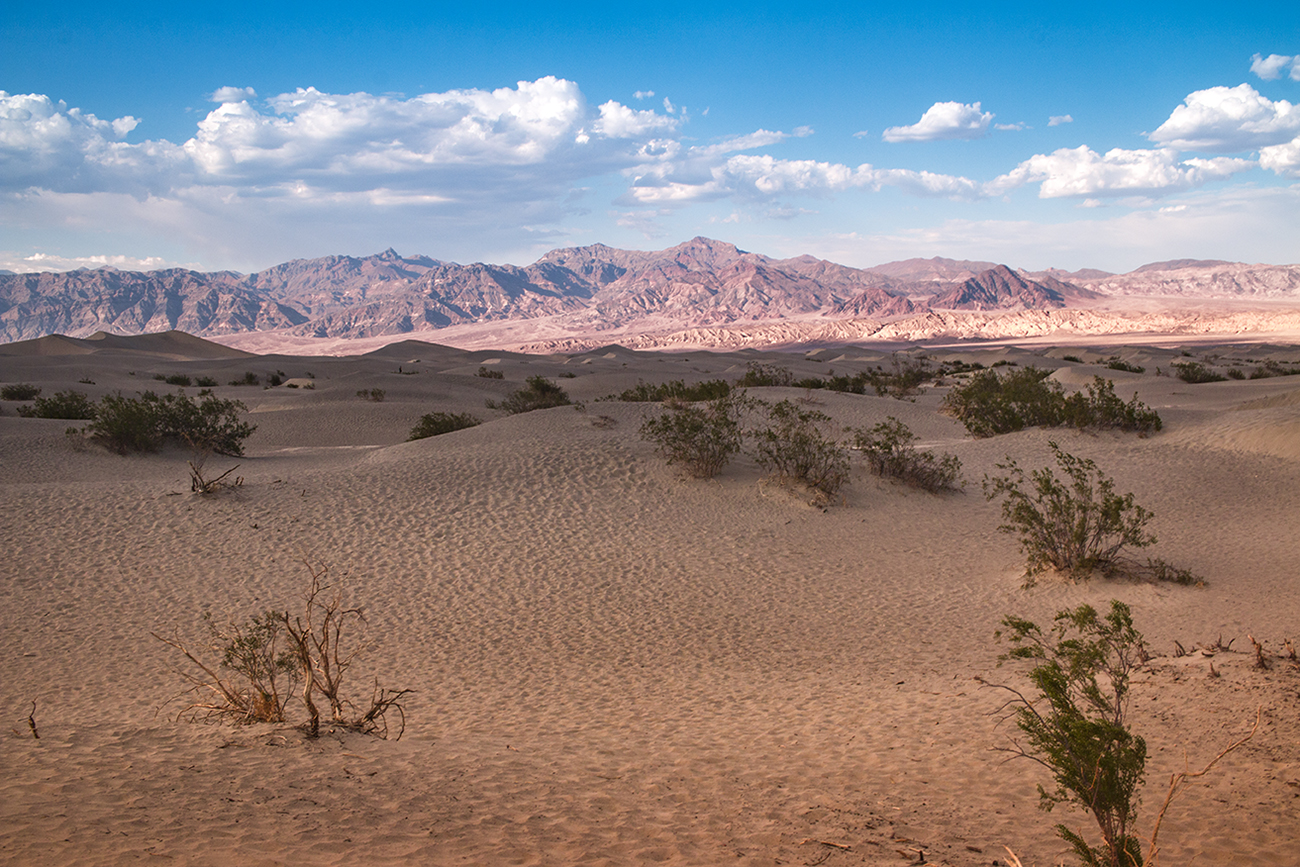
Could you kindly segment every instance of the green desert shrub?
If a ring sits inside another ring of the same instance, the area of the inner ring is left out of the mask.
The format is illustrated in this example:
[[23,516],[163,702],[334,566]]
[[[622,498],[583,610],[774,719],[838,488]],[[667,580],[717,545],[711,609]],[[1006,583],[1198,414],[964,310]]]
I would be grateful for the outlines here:
[[1157,540],[1144,529],[1154,515],[1136,503],[1133,494],[1115,494],[1114,481],[1100,472],[1093,461],[1064,453],[1055,442],[1048,443],[1063,478],[1058,478],[1049,467],[1033,471],[1028,478],[1012,458],[996,465],[1007,475],[984,478],[983,489],[988,500],[1002,498],[1002,520],[999,530],[1019,536],[1021,547],[1027,558],[1026,577],[1031,580],[1049,567],[1077,579],[1096,571],[1119,572],[1119,555],[1124,549],[1146,547]]
[[741,448],[743,439],[741,424],[743,415],[750,402],[742,393],[729,392],[703,404],[674,404],[664,414],[646,421],[640,431],[642,438],[655,443],[658,451],[669,463],[682,465],[689,474],[697,478],[711,478],[717,475]]
[[504,373],[498,370],[493,370],[481,365],[476,374],[476,376],[483,378],[499,380],[504,379]]
[[1116,370],[1138,374],[1144,373],[1146,368],[1129,363],[1117,358],[1110,358],[1105,365],[1109,369]]
[[626,402],[661,402],[671,400],[688,402],[709,401],[728,396],[731,391],[731,386],[723,380],[712,380],[688,385],[682,380],[675,380],[664,383],[654,384],[639,382],[635,386],[618,394],[615,399]]
[[408,441],[412,441],[448,433],[476,426],[481,424],[481,420],[469,413],[457,413],[436,412],[423,415],[408,437]]
[[21,416],[31,418],[77,420],[92,419],[95,415],[95,406],[86,394],[72,390],[57,392],[52,396],[47,398],[37,397],[30,406],[21,406],[18,411]]
[[200,376],[195,378],[194,383],[197,386],[203,388],[210,388],[215,387],[219,384],[215,378],[208,376]]
[[1099,430],[1114,429],[1137,433],[1143,437],[1161,430],[1162,422],[1157,412],[1139,401],[1136,394],[1127,404],[1115,394],[1112,381],[1095,376],[1092,384],[1064,399],[1062,421],[1081,430]]
[[35,399],[41,394],[41,388],[29,383],[11,383],[0,387],[0,399],[11,401],[26,401]]
[[260,384],[260,379],[257,374],[251,371],[247,371],[241,379],[232,380],[229,384],[232,386],[255,386]]
[[849,481],[849,451],[831,435],[832,421],[829,416],[814,410],[803,410],[789,400],[783,400],[773,405],[764,405],[769,427],[748,432],[754,443],[751,453],[758,464],[782,479],[806,484],[828,499]]
[[96,408],[94,419],[84,432],[93,439],[122,454],[134,451],[155,451],[167,442],[178,442],[199,450],[234,456],[243,455],[243,441],[255,431],[255,426],[240,420],[239,415],[248,409],[242,402],[217,398],[209,392],[202,392],[198,401],[179,391],[172,394],[159,395],[147,391],[137,397],[127,397],[119,393],[105,396]]
[[746,373],[737,381],[737,385],[744,388],[761,387],[780,387],[791,386],[794,382],[793,373],[788,369],[778,365],[751,361],[747,365]]
[[858,430],[855,435],[855,446],[864,453],[871,471],[875,475],[899,480],[913,487],[932,492],[955,490],[960,486],[961,462],[955,455],[947,454],[937,458],[933,453],[919,451],[912,445],[917,436],[904,424],[892,416],[868,430]]
[[375,402],[383,402],[386,396],[386,390],[377,387],[368,389],[361,389],[356,392],[357,396],[364,400],[369,400]]
[[955,386],[944,399],[943,410],[963,423],[972,436],[988,437],[1036,426],[1052,426],[1060,423],[1064,397],[1062,387],[1054,381],[1048,381],[1049,371],[1030,366],[999,375],[995,370],[978,371],[963,385]]
[[517,414],[547,408],[571,405],[571,401],[563,388],[551,382],[542,375],[534,375],[526,379],[526,386],[516,391],[500,402],[486,400],[486,406],[490,409],[500,409],[513,414]]
[[167,384],[182,387],[189,387],[194,383],[189,375],[182,374],[174,374],[163,376],[161,375],[154,377],[163,381]]
[[1267,360],[1252,370],[1249,376],[1250,379],[1258,379],[1282,376],[1295,376],[1300,375],[1300,366],[1290,365],[1285,365],[1273,360]]
[[1133,626],[1130,609],[1120,601],[1112,601],[1109,613],[1102,617],[1089,605],[1059,612],[1049,633],[1025,618],[1005,617],[997,637],[1006,637],[1014,647],[1001,659],[1023,660],[1034,664],[1026,676],[1033,686],[1033,694],[1009,686],[1014,721],[1025,736],[1025,743],[1015,742],[1005,750],[1038,763],[1052,773],[1054,788],[1039,787],[1040,808],[1047,811],[1060,804],[1072,804],[1092,815],[1103,838],[1099,846],[1090,846],[1082,834],[1062,824],[1055,825],[1058,834],[1086,867],[1138,867],[1145,864],[1134,829],[1147,752],[1144,739],[1129,730],[1129,684],[1133,672],[1147,659],[1143,637]]
[[1174,362],[1172,366],[1177,377],[1185,382],[1194,384],[1226,381],[1226,377],[1216,372],[1202,363],[1194,362]]

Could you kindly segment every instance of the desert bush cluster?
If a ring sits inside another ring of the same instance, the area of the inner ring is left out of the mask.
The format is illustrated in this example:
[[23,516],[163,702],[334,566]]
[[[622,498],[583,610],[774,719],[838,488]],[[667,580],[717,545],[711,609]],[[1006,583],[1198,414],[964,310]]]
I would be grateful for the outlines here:
[[86,394],[74,390],[60,391],[47,398],[35,396],[32,404],[19,407],[18,412],[22,417],[70,420],[84,420],[93,418],[96,410],[95,405]]
[[750,431],[749,435],[754,441],[752,454],[756,462],[780,479],[803,483],[826,498],[835,495],[849,480],[849,453],[847,447],[836,439],[830,417],[818,411],[801,409],[788,399],[772,405],[762,404],[768,423],[766,427]]
[[398,739],[406,723],[402,699],[412,691],[383,689],[376,680],[368,697],[355,702],[345,688],[348,673],[361,655],[370,648],[365,635],[366,622],[362,608],[345,606],[342,595],[327,584],[328,568],[304,561],[311,580],[299,611],[272,609],[251,615],[242,622],[221,624],[209,616],[205,616],[206,648],[193,650],[178,636],[152,636],[180,652],[189,664],[177,671],[190,686],[175,700],[184,703],[177,716],[184,719],[229,721],[237,724],[290,722],[292,705],[299,701],[307,718],[299,725],[309,737],[319,736],[322,714],[318,702],[323,703],[331,726],[386,737],[390,732],[388,714],[395,715]]
[[726,381],[716,379],[688,385],[682,379],[656,384],[640,382],[633,388],[627,389],[617,395],[611,395],[604,399],[626,402],[661,402],[671,400],[691,402],[707,401],[725,397],[730,394],[732,387]]
[[32,400],[39,396],[42,390],[38,387],[29,383],[10,383],[0,386],[0,399],[8,401],[23,401]]
[[407,441],[413,441],[469,428],[481,424],[481,420],[469,413],[457,413],[435,412],[424,415],[409,434]]
[[740,452],[743,442],[742,419],[750,403],[741,393],[729,393],[699,405],[677,403],[665,414],[646,420],[641,429],[642,438],[656,443],[657,449],[669,463],[681,465],[694,478],[711,478],[719,474],[733,456]]
[[972,436],[985,437],[1036,427],[1071,426],[1081,430],[1115,429],[1137,433],[1144,436],[1161,429],[1162,423],[1158,413],[1139,401],[1135,395],[1127,404],[1115,395],[1112,381],[1097,376],[1084,390],[1067,396],[1059,383],[1048,380],[1051,372],[1030,366],[1000,375],[994,370],[978,371],[966,383],[954,387],[944,399],[943,410],[961,421]]
[[512,414],[516,414],[553,407],[571,405],[571,401],[566,391],[540,374],[526,378],[526,387],[517,390],[501,401],[486,400],[487,409],[500,409]]
[[959,489],[962,464],[955,455],[947,454],[937,458],[933,453],[917,450],[913,444],[917,436],[899,420],[891,416],[869,430],[856,431],[854,440],[856,448],[863,452],[872,473],[882,477],[896,479],[914,487],[934,493]]
[[181,391],[161,395],[147,391],[135,397],[128,397],[118,393],[106,396],[95,406],[92,421],[81,431],[92,439],[121,454],[137,451],[155,451],[168,442],[184,444],[198,451],[234,456],[243,455],[243,442],[256,430],[255,426],[240,420],[240,414],[248,409],[242,402],[218,398],[209,392],[200,392],[198,401]]

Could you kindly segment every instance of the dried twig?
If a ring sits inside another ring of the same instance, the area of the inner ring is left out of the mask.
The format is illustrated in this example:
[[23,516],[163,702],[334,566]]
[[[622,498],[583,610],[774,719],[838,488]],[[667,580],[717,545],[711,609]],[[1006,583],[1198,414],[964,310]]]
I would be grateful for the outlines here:
[[1206,764],[1200,771],[1192,772],[1189,768],[1179,773],[1171,775],[1169,789],[1156,819],[1148,845],[1148,854],[1141,867],[1155,867],[1158,861],[1159,849],[1157,843],[1161,825],[1168,809],[1174,798],[1188,781],[1205,775],[1223,758],[1250,740],[1258,730],[1262,716],[1262,705],[1257,710],[1256,720],[1250,732],[1225,748]]
[[27,719],[28,725],[34,739],[39,740],[39,735],[34,716],[37,701],[33,700],[32,705],[32,709]]
[[1270,668],[1269,664],[1265,658],[1262,644],[1255,639],[1253,635],[1248,634],[1248,638],[1251,642],[1253,646],[1255,655],[1255,659],[1254,668],[1262,670],[1266,670]]

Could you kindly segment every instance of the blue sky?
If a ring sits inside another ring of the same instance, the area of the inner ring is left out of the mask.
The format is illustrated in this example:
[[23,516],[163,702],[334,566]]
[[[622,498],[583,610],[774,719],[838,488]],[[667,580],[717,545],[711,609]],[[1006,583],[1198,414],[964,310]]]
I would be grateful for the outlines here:
[[1300,5],[1093,4],[1063,10],[1028,4],[625,4],[390,4],[223,5],[10,3],[0,33],[0,269],[39,270],[98,265],[255,270],[293,258],[396,250],[448,260],[529,263],[551,248],[595,243],[654,250],[703,234],[776,257],[808,253],[859,267],[915,256],[989,259],[1023,267],[1130,269],[1150,261],[1185,257],[1300,263]]

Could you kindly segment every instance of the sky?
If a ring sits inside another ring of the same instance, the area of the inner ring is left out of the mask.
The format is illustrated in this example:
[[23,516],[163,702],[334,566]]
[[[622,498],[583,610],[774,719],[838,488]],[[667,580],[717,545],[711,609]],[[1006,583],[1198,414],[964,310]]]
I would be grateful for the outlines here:
[[912,257],[991,260],[1023,268],[1130,270],[1148,262],[1183,258],[1300,264],[1300,4],[1096,3],[579,3],[261,4],[91,3],[7,0],[0,38],[0,268],[19,272],[98,267],[256,271],[291,259],[397,251],[449,261],[530,264],[550,249],[599,243],[630,249],[663,249],[702,234],[775,258],[809,254],[859,268]]

